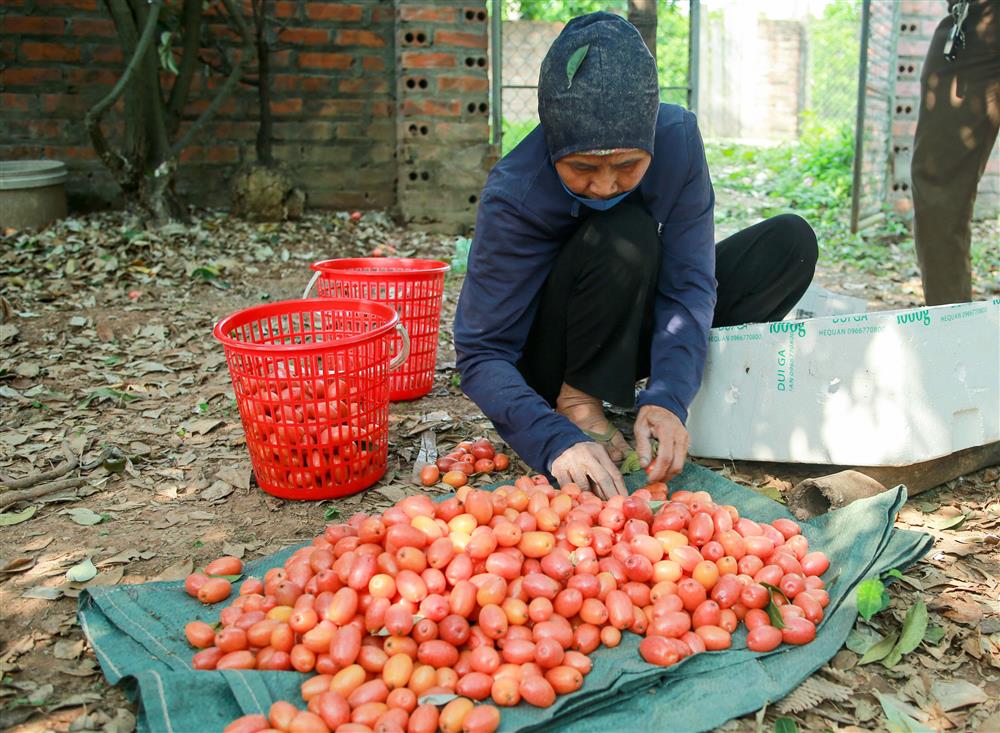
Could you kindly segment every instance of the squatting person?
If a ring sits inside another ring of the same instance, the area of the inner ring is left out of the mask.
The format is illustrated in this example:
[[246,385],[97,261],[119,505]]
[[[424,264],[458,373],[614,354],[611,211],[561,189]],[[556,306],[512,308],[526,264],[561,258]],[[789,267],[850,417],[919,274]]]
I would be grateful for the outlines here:
[[[529,465],[561,482],[591,483],[602,496],[627,493],[617,465],[629,446],[604,415],[603,403],[638,408],[634,429],[637,452],[652,481],[662,481],[682,471],[689,438],[684,423],[702,378],[709,327],[781,320],[803,294],[813,276],[818,251],[814,232],[802,218],[787,214],[769,219],[714,244],[714,194],[695,116],[678,105],[660,104],[656,64],[636,28],[616,15],[600,12],[572,19],[551,46],[541,66],[538,91],[539,125],[492,169],[481,197],[467,275],[458,304],[454,334],[463,390],[492,421],[499,433]],[[649,377],[636,398],[636,381]],[[654,458],[651,440],[659,442]]]

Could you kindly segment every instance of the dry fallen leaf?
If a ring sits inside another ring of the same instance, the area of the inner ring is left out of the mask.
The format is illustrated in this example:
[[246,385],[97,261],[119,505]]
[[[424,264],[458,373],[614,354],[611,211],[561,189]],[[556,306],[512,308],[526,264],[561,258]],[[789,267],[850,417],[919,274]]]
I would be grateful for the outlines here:
[[53,541],[54,537],[51,535],[42,535],[24,545],[23,550],[29,552],[37,551],[46,548]]
[[934,681],[931,686],[931,693],[937,700],[943,710],[947,711],[984,702],[989,698],[982,688],[964,680],[953,680],[951,681]]
[[78,640],[61,640],[56,642],[53,647],[53,656],[58,659],[65,660],[74,660],[78,658],[83,651],[86,643],[82,638]]
[[115,585],[121,580],[124,575],[124,566],[120,565],[100,573],[88,583],[88,587],[101,586],[108,586]]
[[199,494],[199,498],[211,502],[217,502],[222,500],[229,496],[235,490],[234,486],[224,481],[218,480]]
[[224,420],[208,418],[193,421],[184,425],[183,428],[189,433],[203,435],[208,433],[225,424]]
[[228,542],[224,542],[222,551],[224,556],[225,555],[231,556],[239,558],[243,558],[246,551],[246,546],[239,543],[232,543]]
[[215,475],[219,479],[237,488],[245,490],[249,489],[250,485],[252,470],[249,464],[243,465],[228,466],[219,470]]
[[188,575],[193,572],[193,560],[189,557],[182,559],[168,567],[151,580],[156,581],[170,581],[183,580]]
[[27,571],[35,565],[35,558],[28,556],[22,556],[9,561],[0,568],[0,575],[12,575]]

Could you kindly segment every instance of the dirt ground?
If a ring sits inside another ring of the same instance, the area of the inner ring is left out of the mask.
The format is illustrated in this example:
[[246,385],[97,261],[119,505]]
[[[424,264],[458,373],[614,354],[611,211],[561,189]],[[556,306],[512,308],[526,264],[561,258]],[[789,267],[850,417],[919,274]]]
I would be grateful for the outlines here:
[[[319,503],[281,501],[265,494],[254,484],[222,349],[210,333],[216,319],[248,305],[300,296],[316,259],[382,253],[451,259],[455,238],[399,230],[384,214],[368,213],[355,222],[344,213],[318,213],[295,225],[256,225],[234,220],[221,213],[201,212],[191,224],[153,232],[131,228],[120,213],[69,219],[37,235],[15,234],[0,239],[1,318],[0,326],[0,483],[57,468],[69,455],[80,464],[57,479],[80,479],[62,491],[11,506],[0,490],[0,668],[0,728],[18,731],[130,731],[136,711],[121,691],[107,686],[75,620],[76,597],[84,585],[67,581],[66,571],[89,557],[99,572],[90,584],[123,584],[179,578],[223,552],[256,558],[319,533],[326,514],[376,510],[418,489],[408,482],[422,417],[431,417],[441,445],[490,433],[490,425],[457,386],[450,326],[462,276],[448,276],[437,375],[430,396],[391,407],[389,472],[373,489],[343,500]],[[891,606],[868,622],[859,621],[847,647],[790,698],[722,727],[726,730],[771,730],[780,716],[795,719],[799,730],[1000,730],[1000,550],[1000,472],[994,466],[912,499],[899,515],[898,526],[930,532],[937,540],[933,551],[889,588]],[[874,277],[844,267],[820,269],[816,280],[832,290],[866,298],[871,309],[917,305],[921,297],[913,263]],[[880,635],[899,630],[906,612],[920,598],[928,605],[931,624],[922,644],[895,665],[859,664],[861,655]],[[793,468],[705,462],[738,482],[778,496],[803,476]]]

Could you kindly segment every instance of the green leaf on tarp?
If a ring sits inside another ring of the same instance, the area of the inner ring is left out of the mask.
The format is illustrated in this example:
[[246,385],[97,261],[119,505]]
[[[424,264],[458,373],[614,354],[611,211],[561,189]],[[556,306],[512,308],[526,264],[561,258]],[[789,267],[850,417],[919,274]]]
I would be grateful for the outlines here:
[[[221,575],[209,575],[209,577],[216,578],[221,578],[226,580],[231,583],[235,583],[243,577],[242,572],[241,574]],[[197,568],[197,572],[201,573],[205,573],[205,569],[202,567]]]
[[768,583],[761,582],[760,584],[771,592],[772,596],[775,594],[779,595],[785,602],[790,602],[790,600],[782,590],[778,587]]
[[797,723],[791,718],[785,717],[776,719],[773,733],[798,733]]
[[932,733],[932,729],[913,718],[902,708],[893,696],[880,693],[876,691],[875,694],[881,705],[886,718],[886,727],[890,733]]
[[341,514],[340,509],[336,506],[331,504],[324,507],[324,521],[330,522],[341,519]]
[[570,57],[567,63],[566,70],[568,82],[567,89],[570,89],[574,78],[589,50],[589,43],[577,49]]
[[897,643],[899,635],[896,631],[883,638],[868,649],[861,658],[857,664],[863,665],[882,660],[890,653]]
[[627,454],[620,468],[621,473],[624,475],[640,470],[642,467],[637,452],[633,450]]
[[36,513],[37,507],[32,506],[20,512],[14,512],[0,513],[0,526],[11,526],[28,520]]
[[785,626],[779,607],[774,601],[774,594],[777,593],[787,602],[787,598],[783,592],[778,588],[770,584],[764,583],[760,583],[770,592],[769,601],[766,610],[772,626],[778,629],[783,629]]
[[917,648],[923,639],[927,629],[928,617],[926,606],[922,600],[918,600],[909,610],[906,615],[898,642],[891,651],[881,662],[888,668],[893,666],[899,662],[903,656]]
[[438,693],[421,696],[418,700],[419,705],[429,704],[437,706],[442,706],[460,697],[456,694],[448,693]]
[[868,578],[860,583],[857,588],[857,606],[859,614],[866,620],[870,619],[889,605],[889,598],[882,581],[877,578]]

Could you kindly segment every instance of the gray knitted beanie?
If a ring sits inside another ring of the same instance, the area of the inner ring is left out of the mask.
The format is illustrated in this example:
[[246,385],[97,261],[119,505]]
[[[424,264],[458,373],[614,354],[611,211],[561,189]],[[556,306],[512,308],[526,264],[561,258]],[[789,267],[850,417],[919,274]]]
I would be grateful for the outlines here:
[[659,94],[656,64],[637,29],[625,19],[607,12],[597,12],[572,19],[552,44],[541,65],[538,92],[538,113],[553,162],[571,153],[622,148],[639,148],[652,154],[659,101]]

